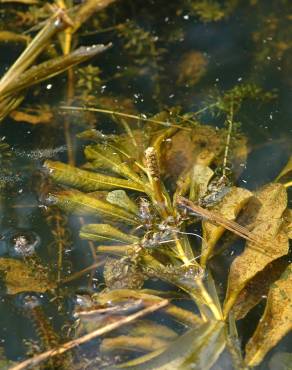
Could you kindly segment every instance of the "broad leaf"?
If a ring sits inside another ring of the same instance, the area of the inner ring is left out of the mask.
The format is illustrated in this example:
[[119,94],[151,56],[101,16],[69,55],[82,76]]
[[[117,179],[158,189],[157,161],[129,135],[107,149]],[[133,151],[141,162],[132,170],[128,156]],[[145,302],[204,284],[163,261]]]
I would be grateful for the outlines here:
[[[226,315],[234,304],[239,294],[246,285],[258,272],[263,270],[268,264],[282,256],[287,255],[289,248],[289,244],[287,234],[282,228],[283,221],[282,217],[287,205],[287,194],[283,185],[277,184],[271,184],[266,186],[256,194],[256,198],[260,205],[259,209],[256,210],[256,217],[253,223],[254,226],[252,232],[255,236],[259,236],[263,240],[261,249],[255,248],[253,242],[247,242],[243,253],[232,262],[228,279],[228,285],[224,307],[224,314]],[[251,204],[253,206],[254,200]]]
[[56,182],[69,186],[71,186],[87,192],[99,190],[104,189],[125,188],[134,190],[144,192],[144,188],[142,185],[129,180],[113,177],[79,169],[75,167],[65,164],[61,162],[56,162],[47,160],[44,165],[48,169],[51,176]]
[[245,361],[250,366],[255,366],[261,362],[270,349],[274,347],[282,338],[292,330],[292,264],[290,264],[280,278],[271,287],[268,296],[265,311],[252,337],[248,342],[246,346],[246,356]]
[[125,209],[130,212],[136,215],[139,213],[137,205],[132,201],[124,190],[115,190],[110,192],[109,192],[106,198],[106,200],[110,203],[118,206]]
[[246,285],[239,294],[237,298],[236,302],[233,308],[233,312],[236,319],[240,319],[244,318],[249,311],[260,302],[263,298],[267,296],[270,287],[281,275],[287,266],[287,261],[281,258],[274,261],[268,265],[261,271],[256,274]]
[[[252,195],[247,189],[233,187],[229,192],[212,210],[216,211],[227,219],[230,220],[235,220],[238,214]],[[204,241],[202,244],[202,251],[201,264],[205,265],[216,244],[225,231],[226,230],[223,226],[217,225],[208,221],[203,221],[202,225],[203,227],[203,237]]]
[[76,190],[69,190],[48,195],[48,201],[53,203],[62,209],[68,212],[72,212],[81,215],[91,215],[95,216],[104,217],[107,219],[124,222],[128,224],[134,225],[138,224],[138,222],[134,215],[119,207],[113,205],[109,203],[83,193]]

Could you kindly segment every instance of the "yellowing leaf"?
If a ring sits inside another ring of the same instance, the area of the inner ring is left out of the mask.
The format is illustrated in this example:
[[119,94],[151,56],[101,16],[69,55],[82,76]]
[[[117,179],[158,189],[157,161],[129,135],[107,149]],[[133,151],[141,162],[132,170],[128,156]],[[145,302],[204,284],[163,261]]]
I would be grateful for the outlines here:
[[44,270],[38,271],[35,266],[31,266],[27,263],[20,260],[8,258],[0,258],[0,272],[4,279],[6,285],[7,293],[10,294],[16,294],[21,292],[26,291],[44,292],[50,289],[53,289],[57,286],[49,280],[47,275]]
[[[211,209],[215,211],[229,220],[235,220],[237,215],[252,195],[251,192],[245,189],[233,187],[226,195],[221,202]],[[216,244],[225,231],[226,229],[222,226],[206,221],[202,222],[203,230],[203,236],[204,242],[202,245],[202,249],[201,264],[205,265]]]
[[258,247],[255,247],[253,242],[247,242],[243,253],[232,262],[228,279],[228,285],[224,307],[224,314],[227,315],[229,311],[234,304],[239,294],[246,285],[258,272],[263,270],[268,264],[282,256],[287,255],[289,248],[289,244],[287,234],[282,228],[283,222],[282,216],[287,206],[287,195],[286,190],[283,185],[274,183],[266,186],[255,195],[260,206],[256,210],[256,216],[253,224],[254,226],[252,232],[255,236],[259,236],[263,241],[261,251]]
[[48,169],[51,176],[56,182],[69,186],[71,186],[87,192],[99,190],[104,189],[125,188],[142,192],[144,192],[144,186],[130,180],[104,175],[89,171],[82,170],[72,166],[65,164],[61,162],[56,162],[47,160],[44,165]]
[[268,296],[265,310],[263,316],[258,325],[252,337],[248,342],[246,346],[246,356],[245,361],[250,366],[255,366],[261,362],[270,349],[272,349],[284,336],[292,330],[292,264],[290,264],[280,278],[270,289]]
[[104,217],[108,219],[127,223],[133,225],[139,224],[134,215],[121,208],[102,200],[83,193],[76,190],[69,190],[56,193],[50,195],[48,200],[55,204],[66,211],[75,213],[81,215],[90,215]]
[[106,224],[87,224],[81,227],[80,234],[80,238],[87,239],[95,241],[111,241],[125,243],[133,243],[138,242],[139,238],[133,235],[122,232],[118,229],[110,225]]

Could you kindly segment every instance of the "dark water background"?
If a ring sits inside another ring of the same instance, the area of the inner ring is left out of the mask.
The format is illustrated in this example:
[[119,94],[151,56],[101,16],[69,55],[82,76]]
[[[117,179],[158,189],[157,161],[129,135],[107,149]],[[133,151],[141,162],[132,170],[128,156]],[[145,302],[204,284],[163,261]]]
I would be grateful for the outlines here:
[[[153,67],[149,68],[149,73],[126,81],[118,80],[111,81],[109,77],[117,67],[129,62],[118,37],[113,32],[80,39],[80,44],[88,44],[113,41],[113,48],[93,62],[103,70],[103,77],[108,80],[105,91],[132,99],[139,110],[148,114],[159,112],[159,107],[181,105],[186,112],[197,110],[201,102],[207,98],[209,90],[215,86],[220,90],[226,90],[239,83],[254,82],[267,89],[276,89],[279,97],[274,101],[257,109],[254,102],[245,104],[238,118],[242,123],[242,130],[248,138],[252,150],[248,158],[246,167],[239,180],[238,185],[253,189],[273,180],[286,162],[291,152],[292,127],[291,122],[292,104],[291,51],[287,51],[281,58],[276,57],[271,47],[271,54],[261,62],[256,61],[257,48],[252,39],[252,33],[261,29],[260,16],[248,4],[240,6],[228,19],[217,22],[203,23],[187,12],[176,15],[167,1],[149,2],[140,12],[134,11],[128,3],[129,17],[134,20],[142,27],[154,34],[166,33],[174,27],[181,27],[184,31],[184,37],[176,42],[160,45],[167,49],[161,63],[167,71],[167,78],[161,79],[159,98],[153,94],[153,83],[150,77],[154,72]],[[35,190],[36,172],[40,170],[45,158],[67,162],[67,148],[63,125],[64,113],[61,109],[57,125],[34,126],[24,123],[15,122],[7,117],[0,127],[0,140],[5,140],[11,147],[15,158],[11,175],[11,191],[0,198],[0,232],[3,234],[21,229],[30,230],[38,234],[41,239],[39,254],[47,262],[50,258],[50,252],[47,247],[52,241],[50,229],[44,218],[41,206],[43,205],[39,192]],[[20,360],[25,356],[23,339],[35,338],[35,334],[30,322],[25,317],[12,298],[6,295],[4,286],[2,286],[0,301],[0,346],[4,348],[6,356],[13,361]],[[60,313],[51,301],[52,295],[43,294],[43,305],[57,331],[61,331],[64,324],[72,319],[71,314],[76,289],[88,288],[94,291],[97,287],[100,273],[96,272],[96,283],[91,283],[86,276],[68,285],[64,299],[64,310]],[[179,87],[175,84],[179,58],[190,49],[204,53],[208,60],[208,69],[206,75],[193,87]],[[31,104],[43,102],[57,109],[66,100],[66,77],[64,75],[40,85],[40,94],[36,97],[29,91],[25,103]],[[92,263],[91,254],[87,244],[78,238],[79,221],[76,217],[68,217],[73,242],[68,246],[68,254],[71,262],[70,271],[77,271]],[[0,71],[4,72],[21,50],[20,46],[0,45],[1,54]],[[71,123],[70,131],[72,136],[86,127],[86,122],[82,122],[82,115],[66,114]],[[274,351],[291,351],[291,336],[285,338],[268,356],[260,368],[266,370],[268,361]],[[264,1],[261,16],[267,18],[275,13],[276,2]],[[82,150],[84,142],[73,140],[76,163],[83,162]],[[222,127],[223,120],[207,114],[202,117],[203,122]],[[114,132],[116,127],[109,126],[107,117],[100,117],[100,127],[106,132]],[[250,326],[245,327],[244,342],[254,329],[252,318]],[[264,307],[261,306],[252,312],[250,317],[258,318]],[[285,18],[289,6],[284,7],[281,1],[281,13],[276,16]],[[270,42],[268,36],[262,40],[263,45]],[[46,89],[48,82],[53,84],[51,90]],[[144,17],[147,12],[154,17]],[[41,152],[45,149],[50,149],[48,153]]]

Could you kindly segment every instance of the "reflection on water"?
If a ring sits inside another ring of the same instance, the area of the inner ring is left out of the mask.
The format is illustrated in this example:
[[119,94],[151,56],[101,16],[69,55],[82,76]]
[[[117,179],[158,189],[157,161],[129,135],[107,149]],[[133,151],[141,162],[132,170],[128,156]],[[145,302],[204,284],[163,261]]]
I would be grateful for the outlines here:
[[[171,312],[171,318],[157,315],[157,322],[161,322],[161,338],[155,342],[158,348],[165,348],[173,338],[184,332],[194,317],[183,317],[183,309],[191,307],[192,312],[198,311],[181,292],[176,291],[170,283],[176,273],[169,268],[168,279],[156,279],[130,275],[136,269],[127,258],[117,265],[109,259],[105,262],[95,251],[97,243],[108,252],[107,235],[99,236],[94,242],[80,239],[79,230],[84,224],[91,223],[94,218],[68,215],[54,206],[57,199],[53,194],[58,185],[48,177],[42,165],[46,159],[80,165],[82,169],[110,173],[109,167],[97,161],[93,163],[84,150],[90,139],[105,143],[106,160],[111,157],[106,145],[123,154],[128,148],[121,138],[119,143],[115,135],[127,132],[134,152],[120,165],[130,165],[139,175],[146,164],[134,160],[136,153],[153,132],[163,127],[158,125],[147,131],[145,122],[126,117],[120,120],[112,114],[100,115],[87,111],[73,111],[61,109],[64,103],[75,106],[91,106],[138,116],[142,113],[144,119],[164,110],[167,114],[161,113],[154,117],[157,122],[166,121],[171,117],[176,125],[190,121],[211,125],[200,134],[201,126],[195,126],[191,134],[187,131],[176,132],[176,127],[166,128],[173,131],[172,139],[161,137],[150,145],[164,143],[167,149],[161,161],[165,160],[164,174],[167,186],[172,190],[179,175],[193,159],[189,146],[196,144],[195,155],[206,161],[206,148],[212,147],[212,155],[220,152],[221,128],[226,126],[223,103],[230,105],[230,101],[223,100],[223,91],[257,82],[263,89],[277,93],[277,98],[264,101],[256,97],[255,102],[244,102],[234,120],[234,128],[247,137],[248,145],[242,144],[240,134],[236,139],[241,145],[237,163],[226,163],[227,173],[234,171],[239,186],[252,190],[274,180],[287,161],[291,152],[290,93],[291,85],[291,45],[288,22],[288,2],[280,1],[277,8],[270,2],[251,1],[231,7],[232,0],[203,11],[203,1],[160,2],[121,2],[104,11],[82,29],[77,44],[107,43],[113,41],[114,47],[99,58],[75,68],[73,77],[64,74],[30,89],[23,103],[17,110],[22,111],[21,119],[13,119],[14,115],[6,117],[0,127],[0,192],[0,235],[0,257],[21,260],[23,274],[12,279],[10,291],[17,292],[11,299],[2,267],[0,314],[0,348],[10,367],[13,361],[19,361],[104,325],[114,322],[117,318],[131,314],[154,300],[150,289],[144,296],[120,297],[121,301],[92,302],[92,294],[114,285],[124,288],[131,278],[136,279],[129,288],[137,288],[145,284],[147,288],[171,291],[174,301],[181,310]],[[122,339],[118,344],[113,341],[103,342],[101,353],[95,353],[97,348],[88,343],[75,355],[74,364],[69,360],[67,368],[105,368],[119,359],[119,345],[126,359],[132,358]],[[35,8],[17,4],[17,12],[8,4],[5,9],[8,25],[14,24],[18,34],[45,19],[47,10],[42,8],[43,15],[37,14]],[[144,241],[157,241],[163,230],[153,232],[150,223],[157,223],[157,215],[149,209],[137,234],[147,231]],[[40,271],[44,280],[38,292],[20,292],[15,288],[16,280],[38,276]],[[259,368],[276,370],[275,353],[288,351],[290,337],[286,336],[270,354]],[[262,305],[252,312],[250,322],[242,330],[241,339],[246,343],[264,309]],[[138,322],[136,327],[119,332],[120,336],[147,336],[151,327],[149,319],[148,326]],[[0,68],[3,73],[23,47],[17,43],[8,48]],[[215,369],[231,368],[231,359],[224,353]],[[99,130],[96,136],[83,133],[83,142],[76,134],[94,128]],[[191,285],[193,275],[185,273],[188,280],[177,279],[183,287]],[[227,184],[214,201],[218,203],[231,187]],[[132,342],[142,354],[147,352],[145,343]],[[215,197],[210,186],[204,199],[206,204]],[[93,199],[104,200],[105,195],[94,191],[89,194]],[[44,54],[52,56],[59,52],[54,44]],[[217,270],[223,275],[228,268],[225,260]],[[202,231],[185,229],[181,234],[196,235]],[[221,297],[227,276],[223,276],[219,286]],[[173,240],[174,227],[165,232],[169,240]],[[86,268],[99,263],[105,266],[103,277],[103,268]],[[113,243],[116,255],[120,255],[121,247]],[[168,224],[159,223],[161,229],[178,220],[168,220]],[[131,217],[138,211],[133,201]],[[130,128],[134,121],[137,129],[134,135]],[[126,227],[124,231],[131,234],[135,228]],[[196,247],[200,238],[191,238]],[[42,115],[49,111],[51,121]],[[59,366],[57,362],[48,364],[53,368]],[[134,201],[144,199],[135,194]],[[131,257],[137,251],[128,249]],[[232,101],[232,107],[236,107],[237,101]],[[32,115],[30,107],[36,107]],[[6,49],[1,43],[0,50]],[[130,198],[123,201],[130,203]]]

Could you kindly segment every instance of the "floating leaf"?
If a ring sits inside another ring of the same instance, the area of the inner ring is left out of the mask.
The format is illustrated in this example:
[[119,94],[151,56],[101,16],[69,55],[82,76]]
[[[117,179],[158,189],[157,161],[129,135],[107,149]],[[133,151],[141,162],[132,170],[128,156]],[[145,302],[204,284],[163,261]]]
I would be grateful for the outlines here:
[[[246,190],[247,189],[232,187],[228,194],[224,197],[222,201],[217,204],[212,210],[216,211],[229,220],[235,220],[237,215],[252,195],[250,191]],[[223,226],[219,225],[215,225],[208,221],[203,221],[202,225],[203,227],[203,236],[204,242],[202,245],[202,251],[201,264],[205,265],[216,244],[225,231],[226,230]]]
[[268,295],[269,288],[280,276],[283,272],[287,266],[287,261],[284,259],[278,259],[269,264],[261,271],[256,274],[246,285],[239,294],[236,301],[235,305],[233,307],[233,314],[237,320],[244,318],[248,312],[264,298]]
[[87,224],[81,227],[80,234],[80,238],[87,239],[95,241],[109,241],[125,243],[134,243],[139,241],[139,238],[133,235],[124,233],[118,229],[110,225],[106,224]]
[[[258,272],[263,270],[269,263],[288,253],[289,247],[288,238],[286,232],[281,229],[283,221],[282,217],[287,205],[287,194],[283,185],[279,184],[271,184],[266,186],[256,194],[256,199],[260,204],[260,208],[256,210],[256,217],[252,234],[263,239],[262,246],[262,250],[255,248],[253,242],[249,241],[247,242],[243,253],[232,262],[228,279],[228,285],[224,307],[225,316],[234,304],[239,294],[246,285]],[[255,203],[253,199],[249,207],[252,208]],[[249,212],[253,211],[250,208]]]
[[20,260],[7,258],[0,258],[0,271],[4,278],[8,295],[9,294],[15,294],[26,291],[44,292],[50,289],[53,289],[57,286],[52,282],[49,279],[43,268],[39,271],[36,270],[36,267],[30,265]]
[[135,225],[139,223],[134,216],[134,215],[121,208],[120,208],[109,203],[83,193],[76,190],[69,190],[52,194],[48,196],[48,201],[53,203],[68,212],[72,212],[81,215],[90,215],[104,217],[108,219],[120,221]]
[[65,185],[71,186],[88,192],[93,191],[104,189],[125,188],[143,192],[144,188],[142,185],[129,180],[113,177],[92,172],[79,169],[75,167],[59,162],[51,161],[47,160],[44,165],[49,171],[51,176],[56,182],[61,183]]
[[248,342],[246,346],[246,356],[245,360],[248,366],[255,366],[261,362],[270,349],[272,349],[284,336],[292,330],[292,264],[290,264],[280,278],[270,288],[264,313],[252,337]]
[[137,205],[128,197],[127,193],[123,190],[115,190],[110,192],[109,192],[106,198],[106,200],[110,203],[118,206],[125,209],[130,212],[136,215],[138,215],[139,211]]

